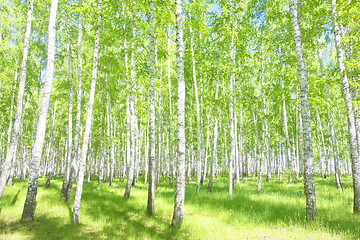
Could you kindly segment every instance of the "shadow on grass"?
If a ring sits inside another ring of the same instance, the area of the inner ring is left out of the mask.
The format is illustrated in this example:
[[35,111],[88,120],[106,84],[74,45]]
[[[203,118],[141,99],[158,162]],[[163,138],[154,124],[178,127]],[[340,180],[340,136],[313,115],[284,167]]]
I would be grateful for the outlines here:
[[140,189],[146,190],[146,187],[141,183],[137,184],[132,191],[132,195],[127,199],[123,198],[122,193],[123,193],[122,188],[115,192],[104,191],[103,186],[95,187],[95,185],[86,183],[84,186],[83,201],[92,206],[91,208],[83,209],[80,210],[80,222],[81,220],[81,215],[86,215],[91,217],[94,221],[99,220],[107,223],[103,230],[105,235],[115,238],[133,237],[139,239],[152,237],[161,239],[186,238],[186,232],[182,229],[171,227],[169,219],[159,216],[149,216],[146,211],[146,199],[139,199],[139,196],[134,195],[134,190],[138,191]]
[[[68,203],[63,203],[60,185],[62,178],[53,178],[50,188],[41,190],[45,193],[42,198],[50,204],[54,202],[60,206],[66,204],[64,211],[68,211],[68,217],[49,217],[51,212],[36,217],[35,221],[30,223],[22,223],[18,222],[4,223],[0,226],[0,235],[16,232],[29,239],[100,239],[104,238],[115,239],[133,238],[138,239],[190,239],[195,237],[187,229],[170,227],[170,217],[163,214],[153,217],[146,214],[147,186],[143,184],[142,178],[133,188],[129,199],[124,199],[123,194],[125,186],[125,182],[114,181],[113,186],[109,187],[107,183],[103,183],[98,187],[96,182],[84,182],[80,213],[80,224],[73,224],[72,213],[72,200]],[[233,197],[228,197],[228,179],[219,177],[214,184],[212,193],[207,193],[207,182],[204,182],[199,195],[196,194],[196,183],[192,182],[186,185],[185,212],[185,218],[192,218],[186,212],[186,206],[194,206],[199,214],[216,214],[222,212],[226,213],[224,219],[218,220],[226,224],[240,224],[244,221],[263,224],[271,227],[280,223],[288,226],[297,225],[304,228],[305,218],[305,197],[301,180],[296,180],[292,185],[273,179],[268,182],[264,181],[262,192],[256,193],[256,182],[249,178],[246,182],[235,186]],[[360,216],[348,216],[346,212],[336,216],[329,214],[332,210],[331,206],[326,206],[318,210],[318,221],[313,228],[322,227],[355,239],[360,237]],[[159,188],[156,192],[156,199],[160,199],[172,205],[174,201],[174,185],[170,186],[168,182],[160,179]],[[334,199],[341,193],[336,192],[336,186],[329,182],[329,178],[325,180],[316,177],[316,184],[322,187],[317,199],[321,201],[324,187],[332,191],[327,197]],[[16,204],[20,191],[18,190],[14,197],[6,200],[3,205]],[[73,200],[76,187],[74,183],[71,198]],[[344,186],[349,186],[349,179],[345,179]],[[43,188],[44,183],[40,183],[38,188]],[[162,206],[157,206],[160,211]]]
[[[251,222],[263,223],[270,226],[279,223],[283,223],[287,225],[299,225],[305,227],[308,225],[314,228],[323,227],[327,228],[333,232],[346,235],[350,239],[360,239],[360,215],[354,215],[347,211],[348,206],[346,205],[339,211],[338,206],[331,205],[335,201],[339,201],[339,195],[346,203],[346,198],[343,193],[338,191],[334,181],[327,179],[315,178],[316,186],[321,186],[321,189],[317,188],[317,197],[318,203],[325,200],[330,204],[317,209],[318,222],[307,224],[305,221],[305,196],[303,192],[303,184],[301,180],[297,180],[292,184],[281,182],[274,180],[270,182],[264,182],[261,193],[256,193],[256,181],[251,180],[244,184],[241,183],[235,187],[233,196],[229,197],[227,188],[220,182],[219,186],[213,185],[213,194],[206,193],[206,188],[202,188],[203,193],[198,196],[194,194],[196,189],[196,184],[192,183],[187,185],[186,194],[186,203],[192,205],[196,205],[197,208],[212,209],[229,212],[227,222],[232,222],[236,219],[246,218]],[[347,187],[352,188],[351,182],[348,176],[343,183],[343,188]],[[275,202],[266,200],[271,195],[280,200]],[[297,199],[296,201],[286,203],[286,198]],[[162,193],[165,197],[170,197],[168,193]],[[342,215],[335,215],[339,212]],[[261,200],[261,195],[265,198]]]
[[20,193],[20,190],[18,190],[13,199],[10,205],[15,205],[16,202]]

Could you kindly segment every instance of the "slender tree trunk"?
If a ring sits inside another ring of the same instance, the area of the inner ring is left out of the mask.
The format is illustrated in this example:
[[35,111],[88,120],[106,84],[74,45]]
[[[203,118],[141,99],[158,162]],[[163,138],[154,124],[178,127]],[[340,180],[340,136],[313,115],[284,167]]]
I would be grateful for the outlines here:
[[155,98],[154,94],[155,74],[155,59],[154,54],[155,56],[154,43],[154,30],[153,32],[154,24],[153,16],[154,8],[154,0],[150,0],[150,8],[149,25],[150,47],[150,87],[149,91],[150,117],[150,128],[149,133],[150,131],[149,144],[149,156],[148,160],[149,164],[149,182],[148,191],[147,212],[151,215],[155,215],[155,207],[154,203],[155,197],[155,155],[156,148],[155,141]]
[[172,183],[174,179],[175,170],[174,166],[173,147],[173,132],[172,125],[173,127],[172,120],[172,101],[171,82],[171,57],[170,53],[171,49],[170,40],[170,28],[169,26],[168,39],[168,50],[169,54],[168,63],[168,78],[169,98],[169,129],[170,127],[169,136],[170,140],[169,141],[169,148],[170,168],[170,176],[169,183],[172,187]]
[[242,111],[240,111],[240,132],[239,139],[240,137],[239,143],[240,141],[240,148],[239,146],[240,152],[240,158],[241,174],[242,182],[245,182],[245,176],[247,176],[247,155],[245,147],[246,147],[244,131],[243,130],[243,118]]
[[335,132],[333,124],[333,120],[332,117],[331,112],[328,108],[329,122],[331,135],[333,151],[334,155],[335,174],[335,180],[337,188],[340,191],[342,191],[342,187],[340,178],[339,157],[337,146],[337,140],[336,142]]
[[[331,135],[332,145],[334,155],[335,175],[335,180],[338,191],[342,191],[342,187],[340,177],[339,156],[337,144],[334,127],[332,115],[331,111],[328,105],[327,106],[328,118]],[[323,80],[326,82],[326,77],[323,65],[322,56],[322,54],[320,48],[320,43],[318,37],[317,40],[317,49],[319,61],[319,65],[322,75]],[[330,99],[330,98],[327,86],[325,84],[324,88],[327,95],[327,98]]]
[[91,128],[93,107],[95,95],[95,91],[97,75],[99,52],[100,26],[101,28],[101,14],[102,0],[98,0],[97,24],[96,29],[95,42],[93,60],[93,64],[91,84],[90,93],[87,112],[85,129],[81,154],[80,159],[80,165],[75,196],[73,211],[73,221],[77,224],[79,221],[79,214],[81,198],[85,171],[87,154],[88,148],[89,139]]
[[[8,128],[7,133],[8,141],[7,139],[7,144],[8,150],[10,150],[9,148],[11,141],[12,132],[13,128],[12,123],[13,125],[13,111],[15,96],[16,88],[16,84],[18,76],[17,61],[18,60],[15,60],[16,64],[15,74],[14,81],[15,82],[13,86],[12,93],[11,103],[10,112],[10,119]],[[8,182],[8,186],[10,187],[12,185],[11,176],[13,172],[14,166],[14,162],[16,158],[17,152],[17,148],[15,148],[15,150],[9,164],[9,170],[7,171],[7,175],[4,184],[6,183],[7,179],[9,179]]]
[[[129,97],[130,113],[130,158],[128,163],[127,176],[127,182],[125,191],[124,196],[124,198],[128,198],[130,197],[131,187],[132,186],[134,169],[135,155],[136,142],[137,138],[136,133],[136,119],[135,106],[136,98],[135,93],[132,92],[135,91],[136,86],[135,85],[135,67],[134,50],[135,52],[134,45],[134,41],[132,41],[131,48],[132,48],[131,57],[131,74],[130,78],[131,78],[130,88],[131,93]],[[134,37],[135,34],[135,29],[133,26],[132,31]]]
[[190,44],[192,60],[192,72],[194,84],[194,89],[196,105],[197,123],[197,185],[196,192],[198,193],[200,192],[201,182],[201,176],[202,159],[201,138],[201,126],[200,107],[198,91],[197,83],[196,70],[196,62],[194,54],[193,39],[193,33],[191,23],[191,13],[189,10],[190,28]]
[[[77,107],[76,122],[73,148],[69,149],[69,154],[68,158],[70,159],[72,158],[70,171],[68,183],[64,198],[67,202],[71,193],[73,183],[75,178],[78,174],[79,160],[81,152],[81,148],[79,145],[81,130],[81,111],[82,89],[82,31],[83,17],[81,11],[79,16],[78,33],[78,75],[77,98]],[[82,0],[79,3],[82,4]],[[71,153],[70,151],[72,151],[72,155]],[[70,64],[70,58],[69,61]]]
[[[29,8],[27,18],[24,45],[23,57],[22,62],[20,79],[17,100],[17,104],[16,108],[15,119],[13,128],[11,132],[11,137],[10,142],[8,146],[5,161],[2,166],[2,170],[0,178],[0,200],[2,197],[3,193],[6,182],[9,172],[12,160],[18,144],[19,134],[20,129],[23,104],[23,98],[24,94],[26,77],[27,67],[27,61],[28,57],[29,47],[31,28],[32,15],[33,9],[33,5],[32,1],[29,1]],[[10,118],[10,123],[12,120]]]
[[289,171],[290,169],[289,178],[289,183],[292,183],[292,171],[293,171],[292,167],[292,163],[290,145],[288,129],[287,114],[287,113],[285,97],[284,92],[284,80],[282,76],[281,82],[283,91],[282,95],[283,99],[283,106],[284,124],[284,132],[286,143],[285,160],[288,165]]
[[73,90],[72,85],[71,66],[71,44],[69,41],[68,50],[68,73],[69,79],[68,79],[70,87],[69,101],[68,114],[68,129],[67,150],[67,157],[65,160],[65,169],[63,177],[62,193],[63,193],[65,201],[69,200],[68,199],[67,188],[69,182],[70,170],[71,155],[72,147],[72,112]]
[[[144,185],[146,185],[148,180],[149,164],[149,157],[150,153],[149,150],[150,152],[149,148],[150,150],[149,141],[149,135],[147,131],[146,129],[146,131],[145,136],[146,134],[145,148],[145,152],[144,161],[145,167],[144,171],[145,169]],[[148,129],[149,129],[150,121],[148,121],[148,125],[147,129]],[[150,99],[149,100],[150,102]]]
[[[11,167],[9,176],[8,181],[8,187],[12,187],[13,177],[14,179],[16,160],[18,159],[17,163],[18,161],[17,167],[23,166],[23,164],[20,158],[22,157],[24,151],[23,148],[24,148],[23,141],[23,136],[20,135],[22,135],[23,129],[23,121],[24,117],[27,107],[29,99],[29,96],[27,96],[27,100],[24,106],[23,112],[21,116],[19,132],[19,136],[21,136],[21,141],[20,152],[19,156],[17,156],[17,147],[15,150],[14,157],[12,162],[13,166]],[[21,174],[18,174],[18,181],[22,180],[21,179]]]
[[[268,145],[268,141],[267,136],[268,138],[267,128],[266,111],[266,101],[265,97],[264,80],[264,73],[265,69],[264,64],[264,59],[263,40],[261,43],[261,52],[262,56],[261,61],[261,92],[262,96],[261,109],[260,116],[261,114],[262,126],[262,133],[263,131],[262,139],[266,146]],[[264,147],[264,143],[261,144],[262,151],[260,161],[260,171],[257,188],[257,192],[261,192],[262,176],[263,163],[267,163],[269,149]],[[267,152],[267,157],[265,162],[265,151]],[[264,25],[266,23],[266,19],[265,17],[265,21]]]
[[295,44],[296,55],[298,68],[300,87],[301,111],[303,123],[302,121],[304,131],[303,135],[304,143],[304,167],[305,165],[304,174],[304,184],[306,199],[306,214],[307,220],[316,220],[316,200],[314,179],[313,166],[313,155],[311,135],[310,116],[308,93],[307,79],[304,58],[302,48],[301,33],[299,24],[298,19],[298,15],[297,6],[295,0],[290,0],[290,5],[292,22]]
[[113,126],[111,114],[111,101],[108,91],[107,94],[107,134],[110,140],[110,144],[108,144],[107,151],[110,152],[110,156],[108,166],[109,170],[108,175],[109,173],[108,184],[110,187],[112,184],[114,172],[114,164],[115,158],[114,147],[113,130]]
[[52,81],[54,68],[55,54],[55,40],[56,28],[55,28],[58,0],[52,0],[50,14],[49,26],[48,31],[49,35],[48,42],[48,52],[47,67],[46,74],[45,85],[43,89],[43,95],[40,113],[38,122],[38,126],[36,130],[36,138],[32,152],[32,160],[28,184],[28,189],[24,207],[22,216],[21,221],[30,221],[34,219],[34,210],[37,192],[37,186],[39,173],[39,169],[43,146],[46,128],[47,113],[50,99]]
[[[53,133],[55,118],[56,120],[56,114],[57,100],[56,98],[55,103],[53,114],[52,113],[51,115],[51,109],[49,105],[49,122],[50,128],[49,137],[50,135],[49,145],[48,152],[49,150],[48,157],[50,153],[51,154],[49,163],[50,167],[49,168],[47,180],[45,186],[45,188],[48,188],[50,185],[50,181],[51,181],[54,169],[53,154],[52,154],[54,146],[54,133]],[[53,118],[52,119],[52,114],[53,116]]]
[[[298,179],[300,172],[300,166],[299,149],[299,124],[300,126],[299,121],[299,112],[296,108],[296,166],[297,164],[296,169],[296,179]],[[298,98],[298,95],[295,97]]]
[[[229,100],[229,105],[230,135],[230,149],[229,170],[229,195],[232,196],[232,192],[234,187],[234,175],[233,164],[235,161],[236,136],[235,136],[234,115],[234,109],[233,105],[234,101],[234,92],[235,72],[235,68],[233,65],[231,68],[230,84],[230,88],[229,90],[231,96]],[[232,33],[230,56],[232,60],[232,64],[235,64],[235,54],[234,37],[234,33]]]
[[[322,156],[321,143],[320,138],[319,123],[318,119],[317,122],[317,127],[316,125],[317,134],[318,146],[319,158],[319,165],[320,177],[323,177],[323,172],[322,165],[323,167]],[[325,177],[326,179],[326,174]]]
[[[217,109],[215,105],[214,122],[214,129],[213,150],[213,154],[211,158],[210,167],[210,172],[208,186],[208,192],[212,192],[213,183],[214,173],[214,165],[216,161],[217,155],[217,146],[218,130],[218,126]],[[215,100],[218,100],[218,87],[219,89],[218,82],[218,78],[216,81],[216,85]]]
[[319,142],[320,145],[322,143],[324,151],[325,158],[327,159],[326,162],[326,166],[325,177],[329,175],[329,158],[328,153],[326,149],[325,141],[323,131],[320,117],[318,113],[317,111],[317,116],[319,127],[319,129],[321,134],[321,138],[322,142],[321,143]]
[[277,166],[279,179],[280,183],[282,180],[282,170],[283,160],[282,162],[283,158],[282,147],[281,136],[279,132],[278,133],[277,131],[279,140],[279,144],[278,149],[279,147],[278,153],[279,151],[278,168]]
[[157,144],[158,149],[156,161],[156,176],[155,189],[159,188],[158,187],[160,177],[161,169],[161,157],[162,149],[161,130],[161,84],[157,95],[157,103],[158,107],[157,116],[158,123],[157,125],[158,129],[157,134],[158,134],[157,138],[158,146]]
[[184,69],[184,63],[183,30],[182,13],[181,0],[175,0],[176,10],[175,9],[176,23],[176,27],[177,63],[177,67],[178,91],[177,114],[177,136],[178,140],[177,145],[177,170],[176,179],[175,198],[174,211],[171,226],[179,226],[182,224],[184,215],[185,186],[185,92]]
[[336,0],[332,0],[332,13],[334,32],[334,38],[337,55],[338,63],[342,80],[342,85],[344,98],[347,111],[348,128],[350,149],[350,153],[352,164],[353,185],[354,195],[354,202],[353,209],[354,213],[360,213],[360,162],[359,155],[356,132],[355,119],[354,115],[353,106],[350,93],[348,77],[347,76],[345,67],[343,54],[339,32],[339,28],[338,26],[337,19]]
[[[203,182],[206,178],[208,171],[208,163],[207,158],[208,160],[209,144],[210,138],[209,134],[209,130],[207,130],[206,133],[206,141],[205,152],[204,161],[204,165],[203,169],[202,174],[201,184],[203,184]],[[210,126],[210,114],[207,114],[207,126]]]

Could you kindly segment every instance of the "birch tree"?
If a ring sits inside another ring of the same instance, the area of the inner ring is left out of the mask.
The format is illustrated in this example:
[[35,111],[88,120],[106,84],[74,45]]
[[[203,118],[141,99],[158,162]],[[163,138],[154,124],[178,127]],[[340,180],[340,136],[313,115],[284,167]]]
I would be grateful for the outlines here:
[[302,45],[301,34],[300,27],[298,19],[298,14],[296,0],[290,0],[290,8],[292,25],[294,37],[296,55],[298,70],[300,86],[300,92],[301,110],[303,130],[303,136],[304,178],[304,186],[306,198],[306,216],[307,220],[316,220],[316,199],[314,178],[313,165],[313,154],[311,134],[310,119],[310,115],[308,95],[307,76],[304,59]]
[[176,70],[177,74],[178,84],[177,117],[177,167],[175,194],[175,198],[174,211],[171,226],[179,226],[182,224],[184,215],[185,186],[185,92],[184,69],[184,55],[183,32],[183,28],[182,11],[181,0],[175,0],[175,4],[176,8],[175,12],[176,22],[176,43],[177,53],[176,57],[177,65]]
[[83,186],[83,181],[85,172],[87,152],[88,150],[89,137],[91,129],[92,119],[92,115],[94,102],[96,82],[97,76],[98,62],[100,45],[99,47],[101,20],[101,16],[102,0],[98,0],[97,9],[97,20],[95,40],[94,49],[93,59],[93,63],[90,93],[88,104],[86,119],[85,129],[80,159],[80,165],[75,196],[73,211],[73,219],[75,223],[79,223],[79,215],[81,198]]
[[36,136],[32,152],[31,166],[30,169],[27,194],[22,215],[21,220],[26,222],[27,221],[32,221],[34,218],[34,211],[37,192],[39,172],[40,161],[41,161],[43,145],[45,136],[47,115],[49,104],[51,92],[51,88],[53,77],[55,57],[55,40],[56,30],[55,26],[56,22],[56,16],[58,4],[58,0],[52,0],[51,4],[49,21],[48,30],[48,52],[46,73],[45,84],[43,90],[43,95],[41,107],[36,131]]
[[[8,146],[5,161],[3,164],[0,179],[0,200],[2,197],[3,193],[6,182],[8,177],[12,159],[15,157],[15,154],[18,143],[20,127],[22,124],[22,120],[21,118],[23,110],[23,102],[25,87],[26,76],[27,70],[27,65],[29,49],[30,36],[32,19],[33,9],[33,2],[29,0],[29,7],[27,15],[26,27],[25,34],[23,55],[19,85],[16,108],[15,119],[13,129],[9,128],[11,131],[11,135],[10,142]],[[12,121],[12,118],[9,119]],[[7,135],[10,136],[10,134]]]
[[353,182],[354,198],[353,209],[354,213],[360,213],[360,170],[359,147],[357,143],[356,126],[353,108],[353,104],[351,99],[350,88],[345,66],[344,63],[344,56],[341,44],[341,40],[339,30],[337,19],[337,13],[336,0],[331,0],[332,10],[332,16],[334,36],[337,58],[341,78],[342,82],[342,89],[346,107],[347,113],[348,130],[349,136],[350,153],[352,170]]
[[154,24],[153,18],[154,8],[154,0],[150,0],[150,5],[149,26],[150,48],[150,81],[149,98],[150,108],[149,106],[150,114],[150,123],[149,128],[150,126],[149,135],[149,158],[148,162],[149,166],[149,180],[148,191],[147,212],[151,215],[155,215],[155,207],[154,203],[155,195],[155,151],[156,147],[155,142],[155,95],[154,91],[155,77],[155,67],[154,69],[155,61],[154,36],[154,30],[153,32]]

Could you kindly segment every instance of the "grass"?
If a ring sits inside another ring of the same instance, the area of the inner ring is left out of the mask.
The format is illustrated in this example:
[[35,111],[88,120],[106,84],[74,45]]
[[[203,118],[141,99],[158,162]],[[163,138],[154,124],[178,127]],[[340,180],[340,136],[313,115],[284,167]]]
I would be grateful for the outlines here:
[[215,181],[213,193],[206,193],[206,181],[199,195],[196,194],[196,182],[191,182],[186,187],[185,214],[183,226],[179,229],[170,227],[174,201],[174,187],[170,187],[167,181],[162,179],[156,192],[155,207],[157,216],[151,217],[146,215],[147,187],[143,185],[143,179],[133,188],[129,199],[124,199],[123,195],[125,188],[125,182],[114,181],[112,188],[103,182],[98,188],[96,180],[89,183],[85,181],[80,210],[80,224],[74,225],[72,221],[72,209],[75,190],[72,193],[71,200],[68,204],[62,200],[61,189],[61,178],[54,179],[48,189],[44,189],[45,181],[39,180],[35,221],[23,224],[20,220],[27,189],[27,182],[15,183],[13,187],[5,189],[3,197],[0,201],[0,239],[360,239],[360,215],[352,215],[352,202],[353,194],[351,176],[342,177],[343,192],[338,192],[334,182],[333,176],[327,179],[315,178],[317,199],[317,223],[305,223],[305,197],[303,193],[303,184],[301,180],[296,180],[291,184],[272,179],[268,182],[264,182],[260,193],[256,192],[256,182],[247,177],[246,183],[235,184],[232,198],[228,196],[228,178],[219,176]]

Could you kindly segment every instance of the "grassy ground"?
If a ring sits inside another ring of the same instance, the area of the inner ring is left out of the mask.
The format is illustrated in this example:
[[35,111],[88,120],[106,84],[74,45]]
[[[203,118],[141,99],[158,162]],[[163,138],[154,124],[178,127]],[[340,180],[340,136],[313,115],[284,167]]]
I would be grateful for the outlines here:
[[[5,189],[4,195],[0,202],[0,239],[360,239],[360,215],[352,215],[352,181],[350,176],[342,178],[344,191],[340,193],[336,189],[333,177],[326,179],[316,178],[317,210],[317,223],[305,224],[305,199],[302,182],[296,179],[293,185],[273,179],[269,182],[264,182],[261,193],[256,193],[256,182],[250,178],[246,179],[246,183],[235,184],[233,197],[228,196],[228,182],[226,178],[219,177],[214,184],[213,193],[207,193],[205,182],[200,194],[196,194],[196,183],[192,182],[186,186],[185,217],[183,226],[179,229],[170,227],[174,201],[174,188],[169,186],[167,182],[161,180],[155,199],[156,217],[146,216],[147,187],[140,182],[133,188],[129,199],[123,199],[125,184],[116,180],[111,188],[104,182],[97,188],[97,182],[85,182],[80,212],[80,224],[76,225],[72,223],[72,212],[73,200],[67,204],[62,200],[61,189],[61,178],[54,179],[48,189],[44,188],[45,181],[40,180],[39,185],[35,215],[35,221],[28,223],[19,222],[21,216],[27,188],[27,182],[15,183],[13,187]],[[71,199],[75,199],[73,190]]]

